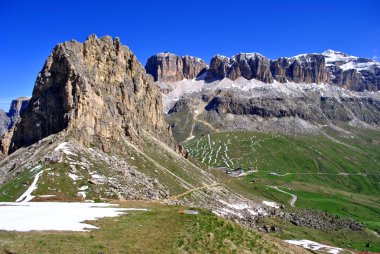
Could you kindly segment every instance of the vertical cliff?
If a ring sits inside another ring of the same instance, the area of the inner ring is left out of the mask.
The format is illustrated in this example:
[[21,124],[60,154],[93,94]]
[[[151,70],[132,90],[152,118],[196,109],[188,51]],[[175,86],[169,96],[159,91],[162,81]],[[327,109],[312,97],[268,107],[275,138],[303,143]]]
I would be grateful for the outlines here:
[[329,82],[329,74],[326,68],[324,56],[317,54],[306,54],[291,58],[280,58],[275,60],[271,60],[260,54],[256,53],[240,53],[230,58],[220,56],[216,56],[211,59],[210,68],[207,75],[208,80],[227,78],[234,80],[240,77],[250,80],[255,79],[259,80],[265,83],[271,83],[275,80],[282,83],[289,81],[297,83],[325,83]]
[[305,54],[290,58],[281,58],[271,61],[271,72],[275,80],[282,83],[289,81],[297,83],[328,83],[330,79],[329,74],[326,68],[326,64],[325,59],[322,54]]
[[201,59],[196,57],[189,56],[185,56],[181,57],[171,53],[165,52],[167,53],[159,53],[149,58],[145,67],[147,72],[152,75],[155,81],[169,82],[173,82],[178,81],[185,79],[194,79],[200,74],[207,68],[207,64]]
[[10,110],[9,110],[8,114],[7,114],[10,119],[10,124],[8,128],[9,129],[11,129],[15,123],[16,123],[19,118],[27,108],[30,98],[26,97],[19,97],[11,102]]
[[[22,119],[15,127],[9,145],[9,152],[12,152],[23,146],[28,146],[49,135],[65,131],[84,145],[96,144],[104,150],[122,149],[122,145],[116,145],[126,139],[139,144],[142,130],[147,131],[169,145],[174,146],[171,132],[163,118],[161,95],[159,89],[153,83],[151,76],[147,75],[143,67],[129,48],[122,45],[119,39],[106,36],[99,39],[95,35],[91,35],[83,44],[75,41],[58,44],[54,49],[37,78],[30,103]],[[3,145],[3,151],[7,152],[7,145]]]
[[5,111],[0,109],[0,138],[8,129],[8,128],[10,121],[9,117],[8,117],[6,112]]
[[9,111],[7,112],[0,110],[0,137],[6,132],[11,129],[20,117],[21,115],[26,109],[30,98],[24,97],[19,97],[18,99],[12,100]]

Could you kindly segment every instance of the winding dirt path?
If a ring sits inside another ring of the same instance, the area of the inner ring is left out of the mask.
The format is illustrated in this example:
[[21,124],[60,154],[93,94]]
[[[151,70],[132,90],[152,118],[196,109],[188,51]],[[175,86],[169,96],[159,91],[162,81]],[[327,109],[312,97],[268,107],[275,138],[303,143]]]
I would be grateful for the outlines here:
[[185,192],[181,193],[177,195],[174,195],[167,198],[170,199],[170,200],[180,198],[187,195],[191,193],[199,190],[212,188],[217,186],[221,186],[226,184],[232,181],[236,181],[240,179],[229,179],[225,181],[218,182],[205,185],[204,185],[200,187],[190,189]]
[[214,183],[212,184],[206,185],[199,187],[191,189],[190,189],[187,191],[177,195],[171,196],[167,199],[171,199],[171,200],[180,198],[189,194],[196,191],[204,189],[207,189],[221,185],[223,183]]
[[297,195],[284,191],[280,189],[276,186],[267,186],[269,187],[283,193],[290,195],[292,198],[289,203],[291,205],[289,206],[295,207],[295,202],[296,202],[298,198]]
[[318,172],[278,172],[268,171],[264,171],[262,172],[267,172],[275,176],[282,177],[289,175],[318,175],[345,176],[364,176],[368,177],[370,175],[380,175],[380,173],[362,172],[357,173],[341,172],[332,173]]
[[192,126],[191,131],[188,138],[185,141],[185,142],[190,140],[194,138],[193,132],[195,127],[195,122],[199,122],[205,125],[211,129],[216,132],[221,132],[209,123],[203,120],[199,119],[198,120],[198,116],[202,114],[204,112],[205,108],[209,101],[206,102],[202,101],[201,101],[196,109],[193,113],[193,122]]

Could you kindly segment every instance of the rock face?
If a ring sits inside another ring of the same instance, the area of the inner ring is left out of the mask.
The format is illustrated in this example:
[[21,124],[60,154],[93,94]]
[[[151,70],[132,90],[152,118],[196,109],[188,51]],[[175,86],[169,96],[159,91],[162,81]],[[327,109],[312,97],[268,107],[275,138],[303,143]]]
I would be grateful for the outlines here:
[[141,140],[140,135],[144,129],[164,142],[174,147],[171,131],[164,120],[162,109],[161,95],[158,87],[154,85],[151,76],[147,75],[143,67],[128,47],[122,45],[119,39],[106,36],[99,39],[95,35],[91,35],[83,44],[75,41],[58,44],[54,49],[37,78],[31,100],[22,120],[16,124],[8,146],[3,144],[2,149],[4,153],[11,153],[21,147],[30,145],[48,136],[65,130],[73,137],[84,145],[96,144],[105,151],[124,148],[116,144],[126,139],[138,144]]
[[12,101],[11,104],[10,109],[7,115],[10,119],[10,124],[8,128],[9,129],[11,129],[16,122],[26,109],[28,105],[30,98],[26,97],[21,97]]
[[0,136],[2,136],[8,129],[9,124],[10,120],[8,117],[6,112],[0,109]]
[[220,79],[222,79],[226,77],[227,75],[227,71],[229,63],[229,58],[224,56],[218,55],[216,55],[211,59],[210,66],[209,70],[208,70],[206,78],[209,80]]
[[380,101],[369,98],[360,98],[356,97],[348,98],[340,98],[339,101],[333,97],[319,97],[312,98],[302,97],[295,97],[290,100],[286,98],[278,97],[261,97],[245,98],[237,96],[232,96],[228,93],[224,93],[215,97],[209,102],[205,108],[208,112],[214,110],[220,114],[247,115],[253,115],[265,118],[276,117],[276,118],[289,117],[297,117],[304,120],[322,124],[326,124],[330,121],[339,121],[348,122],[355,119],[359,119],[361,121],[378,125],[380,124]]
[[201,74],[206,70],[208,66],[207,65],[203,60],[199,58],[186,55],[187,56],[182,57],[183,63],[183,72],[184,78],[189,79],[193,79],[197,77]]
[[[170,53],[161,53],[149,58],[146,66],[147,72],[153,76],[155,81],[168,82],[175,82],[184,79],[194,79],[206,70],[205,81],[210,82],[226,78],[231,80],[235,80],[241,77],[248,80],[255,79],[267,83],[271,83],[275,81],[282,83],[290,82],[299,83],[314,83],[319,84],[323,83],[335,85],[354,91],[380,91],[380,63],[374,60],[351,56],[341,52],[331,50],[327,50],[321,54],[303,54],[289,58],[283,57],[273,60],[271,60],[258,53],[240,53],[230,58],[219,55],[214,56],[211,60],[209,69],[201,59],[187,56],[180,57]],[[167,93],[170,91],[163,91]]]
[[231,131],[241,130],[252,131],[265,131],[293,134],[311,135],[320,134],[324,127],[339,125],[348,125],[360,128],[371,128],[380,129],[380,94],[378,93],[348,91],[331,85],[280,83],[268,84],[252,80],[246,80],[232,81],[228,79],[216,81],[211,85],[205,81],[203,87],[198,84],[195,92],[182,91],[182,84],[178,84],[178,88],[174,90],[170,98],[165,100],[165,106],[171,105],[166,118],[171,125],[173,134],[177,141],[181,142],[192,136],[201,136],[216,130]]
[[273,79],[270,70],[270,60],[260,54],[256,53],[240,53],[230,58],[226,58],[228,57],[218,55],[212,58],[210,65],[210,69],[207,75],[207,79],[211,81],[215,79],[219,79],[228,78],[232,80],[236,80],[237,78],[242,77],[249,80],[256,79],[268,83],[272,83]]
[[260,54],[255,53],[251,54],[247,53],[241,53],[236,55],[230,59],[229,64],[230,65],[227,70],[226,77],[232,80],[242,77],[249,80],[256,79],[262,81],[266,83],[272,83],[273,79],[270,70],[270,60]]
[[362,58],[351,56],[341,52],[330,50],[328,50],[321,54],[326,58],[327,68],[331,77],[331,82],[346,89],[357,91],[362,91],[366,90],[371,91],[380,91],[380,63],[376,62],[375,60]]
[[271,61],[271,72],[273,77],[279,82],[283,83],[287,81],[298,83],[317,83],[317,84],[329,82],[329,75],[327,70],[325,67],[325,59],[322,55],[318,54],[307,54],[289,58],[281,58]]
[[25,110],[27,107],[30,98],[25,97],[21,97],[12,101],[8,113],[2,110],[0,110],[0,137],[7,131],[11,129]]
[[[282,83],[290,82],[299,83],[314,83],[319,84],[323,83],[335,85],[354,91],[380,91],[380,64],[374,60],[351,56],[341,52],[331,50],[327,50],[321,54],[303,54],[289,58],[283,57],[273,60],[271,60],[258,53],[240,53],[230,58],[219,55],[214,56],[211,60],[209,70],[206,64],[201,59],[187,56],[180,57],[170,53],[160,53],[148,59],[146,66],[147,72],[153,76],[156,81],[166,82],[170,83],[185,79],[193,79],[202,73],[206,71],[205,80],[209,82],[226,78],[231,80],[235,80],[241,77],[248,80],[255,79],[267,83],[271,83],[275,81]],[[165,93],[171,92],[166,90]]]
[[260,54],[256,53],[240,53],[230,58],[220,56],[216,56],[211,60],[210,67],[207,77],[208,80],[227,78],[234,80],[240,77],[250,80],[255,79],[259,80],[265,83],[272,83],[274,79],[282,83],[289,81],[297,83],[327,83],[329,80],[329,75],[325,66],[325,61],[323,56],[318,54],[312,54],[302,55],[291,58],[280,58],[275,60],[271,60]]
[[199,58],[188,56],[181,57],[171,53],[159,53],[149,58],[145,67],[146,68],[146,72],[152,75],[155,81],[169,82],[173,82],[183,80],[184,78],[189,79],[194,79],[203,72],[207,68],[207,64],[203,60]]

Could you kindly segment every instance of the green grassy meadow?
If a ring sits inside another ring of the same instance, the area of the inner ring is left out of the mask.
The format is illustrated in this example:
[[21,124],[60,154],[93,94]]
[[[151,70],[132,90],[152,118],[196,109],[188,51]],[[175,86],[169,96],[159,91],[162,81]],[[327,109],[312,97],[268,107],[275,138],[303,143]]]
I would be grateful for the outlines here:
[[[366,225],[368,229],[380,232],[380,131],[365,130],[346,137],[337,136],[334,132],[329,133],[330,137],[322,136],[289,136],[281,134],[250,132],[223,132],[207,134],[184,143],[192,156],[205,165],[213,167],[228,167],[232,169],[243,168],[244,170],[253,169],[257,172],[228,183],[230,188],[248,197],[261,197],[285,204],[291,199],[290,195],[274,190],[269,186],[276,186],[290,193],[297,195],[296,208],[287,207],[291,209],[304,208],[320,210],[344,217],[350,217]],[[346,247],[352,241],[352,248],[367,250],[364,246],[366,241],[362,239],[357,242],[352,239],[343,241],[339,246]],[[376,243],[372,244],[371,251],[380,251],[380,239],[371,233],[371,239]],[[294,237],[307,237],[307,234],[295,234]],[[291,227],[289,232],[296,229]],[[289,236],[285,232],[283,236]]]

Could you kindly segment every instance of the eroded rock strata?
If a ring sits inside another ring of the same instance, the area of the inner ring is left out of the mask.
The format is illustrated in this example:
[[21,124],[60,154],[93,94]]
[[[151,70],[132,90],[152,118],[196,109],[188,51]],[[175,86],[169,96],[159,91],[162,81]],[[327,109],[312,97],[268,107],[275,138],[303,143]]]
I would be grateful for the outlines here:
[[203,60],[199,58],[186,55],[182,57],[166,52],[168,53],[160,53],[153,56],[149,58],[145,67],[148,73],[152,75],[155,81],[169,82],[173,82],[178,81],[185,79],[194,79],[204,71],[206,70],[207,64]]
[[151,76],[147,75],[143,67],[129,48],[122,45],[119,39],[106,36],[101,38],[91,35],[83,44],[75,41],[62,43],[57,45],[47,60],[42,70],[38,75],[29,107],[25,110],[25,115],[15,127],[9,143],[2,146],[3,153],[12,152],[21,147],[30,145],[47,136],[65,130],[73,137],[84,145],[97,144],[106,152],[118,146],[111,145],[126,138],[136,143],[141,141],[140,136],[141,130],[146,130],[170,146],[174,147],[171,131],[163,118],[161,94],[158,88],[153,83]]

